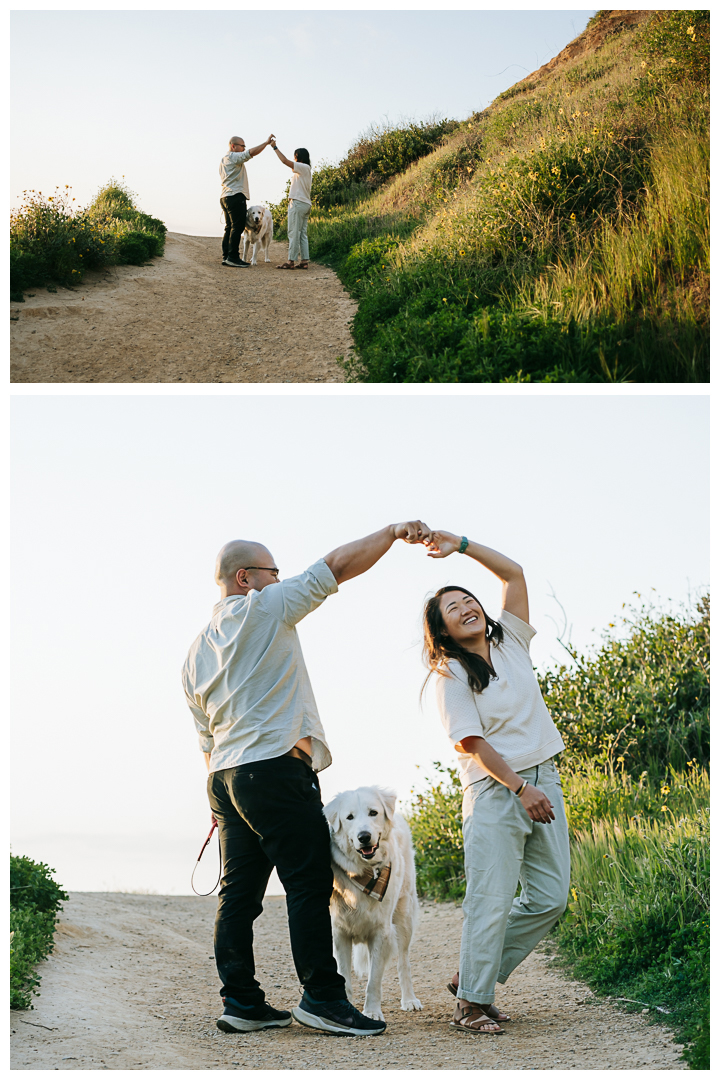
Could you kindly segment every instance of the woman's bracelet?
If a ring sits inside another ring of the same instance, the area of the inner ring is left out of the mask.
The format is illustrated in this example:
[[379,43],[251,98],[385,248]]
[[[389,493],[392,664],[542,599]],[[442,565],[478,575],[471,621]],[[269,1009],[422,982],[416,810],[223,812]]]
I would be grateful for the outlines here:
[[524,790],[528,785],[528,781],[525,779],[519,788],[515,793],[516,796],[521,796]]

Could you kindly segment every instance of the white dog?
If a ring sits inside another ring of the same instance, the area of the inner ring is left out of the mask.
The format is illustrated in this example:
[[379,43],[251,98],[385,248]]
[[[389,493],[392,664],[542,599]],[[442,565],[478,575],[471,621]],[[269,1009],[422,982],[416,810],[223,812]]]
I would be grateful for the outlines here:
[[245,229],[243,235],[243,261],[247,261],[247,253],[252,244],[252,254],[251,265],[257,265],[257,257],[258,249],[264,252],[266,262],[270,262],[269,251],[269,246],[273,236],[273,221],[271,212],[263,206],[258,205],[248,207]]
[[348,998],[352,1000],[351,959],[357,974],[367,980],[363,1013],[371,1018],[382,1020],[382,980],[387,961],[396,953],[402,1008],[406,1012],[423,1008],[413,989],[409,959],[409,949],[419,911],[411,835],[406,820],[395,810],[396,794],[377,787],[365,787],[338,794],[324,809],[331,831],[331,853],[334,875],[334,887],[330,905],[335,953],[339,970],[345,979]]

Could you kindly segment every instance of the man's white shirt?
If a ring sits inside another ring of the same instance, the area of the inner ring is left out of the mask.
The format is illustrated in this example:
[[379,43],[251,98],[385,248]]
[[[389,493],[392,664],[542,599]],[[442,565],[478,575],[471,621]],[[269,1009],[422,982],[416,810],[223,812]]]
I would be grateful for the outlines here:
[[219,169],[222,185],[221,197],[226,197],[240,193],[244,194],[248,201],[250,197],[248,180],[244,163],[251,159],[250,151],[246,150],[242,152],[229,151],[222,158]]
[[324,558],[319,560],[302,574],[265,587],[261,592],[252,590],[245,596],[231,595],[215,604],[211,621],[191,646],[182,674],[184,690],[198,732],[201,751],[210,753],[210,772],[248,763],[282,756],[302,738],[311,737],[313,768],[318,772],[330,765],[332,760],[323,731],[295,625],[339,588]]

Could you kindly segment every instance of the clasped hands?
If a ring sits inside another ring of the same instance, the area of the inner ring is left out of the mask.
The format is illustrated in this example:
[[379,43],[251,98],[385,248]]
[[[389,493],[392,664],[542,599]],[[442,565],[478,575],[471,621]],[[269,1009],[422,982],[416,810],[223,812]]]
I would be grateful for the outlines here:
[[433,558],[443,558],[459,550],[463,537],[445,531],[431,530],[422,520],[410,521],[394,525],[395,537],[411,544],[421,543],[428,549],[427,554]]

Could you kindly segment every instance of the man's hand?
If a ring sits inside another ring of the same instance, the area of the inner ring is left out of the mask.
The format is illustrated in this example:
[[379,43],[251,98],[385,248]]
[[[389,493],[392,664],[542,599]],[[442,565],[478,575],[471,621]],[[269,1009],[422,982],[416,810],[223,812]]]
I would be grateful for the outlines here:
[[399,523],[393,526],[395,539],[402,539],[406,542],[411,544],[428,542],[433,535],[432,531],[421,521],[417,521]]
[[520,800],[531,819],[541,823],[548,823],[555,818],[552,805],[546,795],[538,788],[528,784],[520,796]]
[[453,553],[458,551],[462,541],[461,537],[451,533],[437,530],[433,530],[429,538],[425,541],[429,556],[435,558],[444,558]]
[[266,144],[269,145],[274,145],[274,143],[276,138],[272,133],[268,138]]

